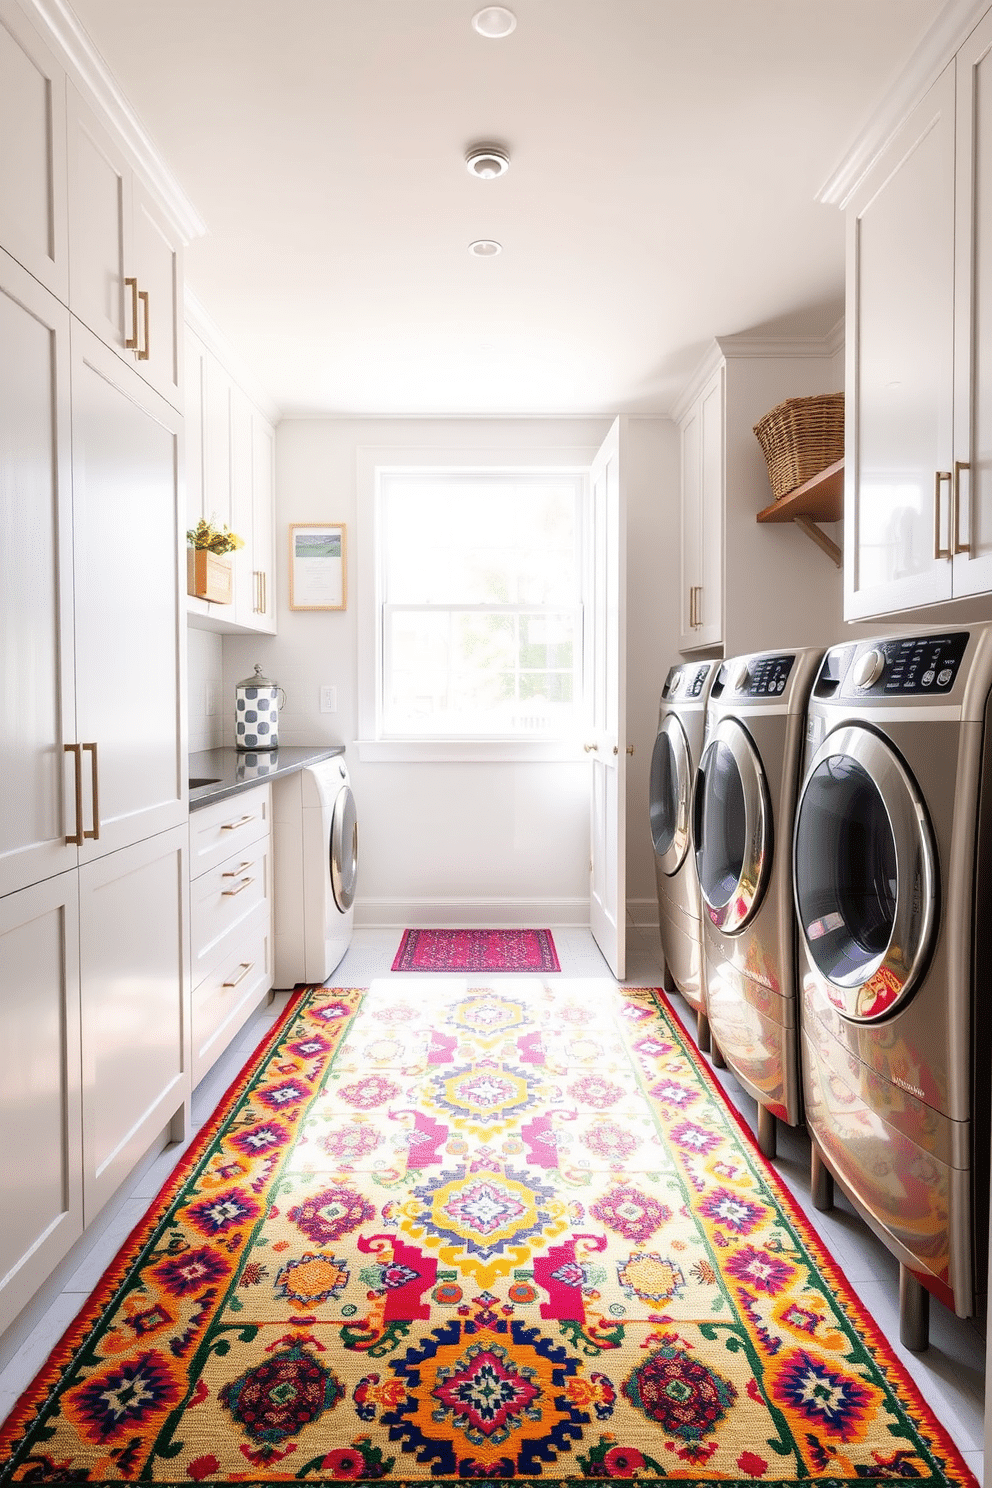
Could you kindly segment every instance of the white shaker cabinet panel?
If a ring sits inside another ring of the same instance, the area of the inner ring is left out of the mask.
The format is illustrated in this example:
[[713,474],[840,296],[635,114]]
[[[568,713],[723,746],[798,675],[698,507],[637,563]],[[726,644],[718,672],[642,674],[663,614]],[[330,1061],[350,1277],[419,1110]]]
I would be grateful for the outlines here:
[[70,273],[68,302],[73,313],[178,409],[181,405],[182,316],[181,311],[183,259],[181,239],[134,170],[120,140],[106,128],[69,83],[67,90]]
[[74,321],[72,328],[72,456],[74,515],[77,736],[83,746],[84,833],[80,862],[107,853],[186,820],[187,756],[182,700],[185,684],[181,621],[185,603],[179,561],[185,538],[179,531],[178,479],[182,452],[181,417],[92,335]]
[[273,432],[271,427],[241,390],[235,389],[232,409],[234,509],[234,528],[245,539],[245,548],[235,554],[235,619],[240,627],[270,633],[275,631],[273,552],[274,545],[273,466]]
[[3,809],[0,813],[0,896],[76,866],[76,848],[64,839],[75,832],[75,798],[63,744],[74,741],[73,619],[69,435],[69,315],[66,309],[16,262],[0,251],[0,442],[0,589],[4,619],[0,629],[0,735],[3,739]]
[[276,630],[275,500],[274,485],[275,453],[275,432],[271,424],[255,409],[252,422],[253,490],[252,565],[252,591],[254,598],[254,621],[256,629],[274,634]]
[[187,828],[161,833],[79,869],[83,1119],[84,1212],[87,1225],[164,1128],[188,1102],[190,1090],[187,882]]
[[953,477],[958,500],[953,538],[953,588],[955,597],[992,591],[992,12],[977,27],[957,56],[956,258],[955,273],[956,314],[955,329],[955,425]]
[[721,367],[708,381],[681,421],[682,467],[682,575],[680,635],[680,649],[686,651],[719,645],[723,638],[724,373]]
[[954,66],[944,73],[883,153],[853,199],[848,216],[848,327],[852,330],[848,376],[848,481],[845,496],[846,618],[944,601],[951,597],[951,492],[953,423],[954,245]]
[[80,1036],[77,873],[72,870],[0,900],[0,985],[3,989],[3,1036],[0,1040],[0,1085],[5,1147],[2,1178],[3,1222],[0,1226],[0,1333],[9,1325],[81,1234],[83,1226],[81,1167]]
[[65,77],[60,65],[39,37],[18,5],[10,0],[1,0],[0,11],[0,241],[9,253],[65,304],[68,300],[68,256],[66,195]]

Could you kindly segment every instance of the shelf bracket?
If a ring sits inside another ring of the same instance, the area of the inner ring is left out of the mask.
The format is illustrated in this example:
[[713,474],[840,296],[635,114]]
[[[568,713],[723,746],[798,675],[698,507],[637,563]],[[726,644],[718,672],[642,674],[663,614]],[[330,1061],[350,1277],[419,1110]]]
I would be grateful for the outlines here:
[[809,517],[802,515],[798,515],[791,519],[807,536],[829,556],[838,568],[843,567],[843,556],[842,549]]

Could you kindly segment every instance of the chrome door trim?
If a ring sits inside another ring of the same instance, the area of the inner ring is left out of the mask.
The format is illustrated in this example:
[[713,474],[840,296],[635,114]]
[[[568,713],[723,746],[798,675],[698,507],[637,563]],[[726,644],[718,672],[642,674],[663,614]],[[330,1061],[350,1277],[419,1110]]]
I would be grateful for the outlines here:
[[[793,879],[797,926],[811,967],[836,1009],[851,1022],[868,1023],[890,1016],[908,998],[927,963],[936,926],[938,872],[935,842],[926,807],[915,781],[893,748],[873,729],[855,723],[842,726],[829,733],[809,762],[797,805],[793,849]],[[883,952],[853,972],[836,980],[826,975],[817,964],[799,906],[797,871],[802,808],[814,772],[830,757],[848,757],[868,775],[879,794],[889,822],[896,851],[896,908],[888,944]]]
[[[724,717],[709,734],[697,774],[692,818],[694,845],[697,857],[697,875],[706,912],[712,923],[725,934],[735,934],[744,928],[759,906],[770,870],[772,853],[772,823],[770,802],[761,760],[747,730],[734,718]],[[742,867],[735,887],[725,904],[715,905],[708,898],[699,869],[697,831],[701,806],[696,803],[701,779],[705,790],[705,768],[707,757],[721,744],[729,750],[737,767],[743,792],[745,809],[745,852]]]
[[664,853],[655,852],[656,859],[664,872],[670,876],[680,868],[686,856],[690,839],[690,816],[693,778],[688,740],[681,722],[674,713],[668,712],[659,726],[652,757],[651,776],[654,772],[654,756],[662,737],[666,738],[674,767],[676,794],[674,832],[672,842]]
[[[358,853],[358,838],[357,815],[353,794],[349,785],[343,785],[337,794],[333,807],[329,846],[329,864],[332,892],[338,908],[345,914],[354,904],[357,881]],[[350,841],[345,839],[349,836],[347,823],[351,821]]]

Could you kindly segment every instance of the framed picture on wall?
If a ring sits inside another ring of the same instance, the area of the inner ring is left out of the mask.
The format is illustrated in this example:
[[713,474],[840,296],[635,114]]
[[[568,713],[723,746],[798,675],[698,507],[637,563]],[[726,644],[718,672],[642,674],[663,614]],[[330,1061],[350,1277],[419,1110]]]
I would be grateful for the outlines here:
[[342,524],[314,523],[297,523],[289,526],[289,608],[295,610],[346,610],[346,526]]

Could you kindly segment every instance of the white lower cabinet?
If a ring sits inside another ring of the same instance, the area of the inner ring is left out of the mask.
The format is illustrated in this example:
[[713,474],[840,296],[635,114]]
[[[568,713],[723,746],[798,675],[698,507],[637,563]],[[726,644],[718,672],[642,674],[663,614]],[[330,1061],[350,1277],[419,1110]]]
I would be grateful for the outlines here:
[[83,1101],[84,1214],[87,1225],[156,1138],[188,1101],[191,1089],[188,1020],[188,920],[185,911],[188,837],[185,826],[146,839],[79,869]]
[[0,1333],[9,1325],[83,1232],[83,1204],[80,1078],[79,921],[77,872],[73,869],[0,899],[0,985],[3,989],[3,1036],[0,1040],[0,1075],[5,1143],[3,1170],[4,1217],[0,1229]]
[[197,811],[190,818],[190,853],[193,875],[190,888],[192,990],[192,1078],[195,1087],[273,985],[272,898],[269,788],[266,784]]

